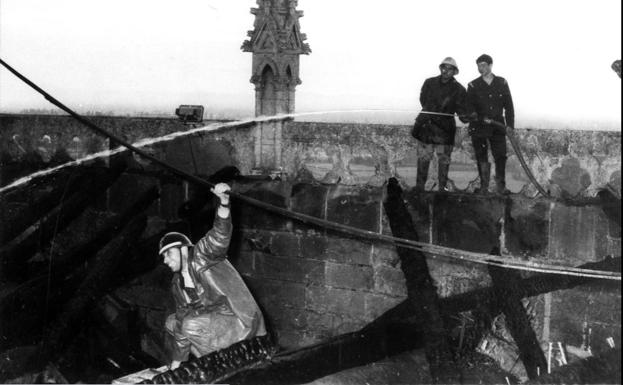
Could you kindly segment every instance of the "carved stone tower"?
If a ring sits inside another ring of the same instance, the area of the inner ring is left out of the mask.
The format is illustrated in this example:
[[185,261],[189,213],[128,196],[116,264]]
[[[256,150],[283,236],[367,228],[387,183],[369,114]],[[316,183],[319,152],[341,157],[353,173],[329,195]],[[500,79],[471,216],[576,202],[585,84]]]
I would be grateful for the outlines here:
[[[257,0],[258,8],[252,8],[251,13],[255,15],[254,30],[247,32],[250,39],[245,41],[241,47],[244,52],[253,52],[252,75],[250,80],[255,86],[256,95],[255,102],[255,116],[269,116],[277,114],[286,114],[295,112],[295,87],[302,82],[299,77],[299,58],[301,54],[309,54],[311,51],[308,44],[304,43],[306,36],[300,32],[299,18],[303,16],[303,12],[296,10],[298,0]],[[266,170],[273,170],[281,168],[281,134],[283,126],[283,121],[258,124],[255,133],[255,168]]]

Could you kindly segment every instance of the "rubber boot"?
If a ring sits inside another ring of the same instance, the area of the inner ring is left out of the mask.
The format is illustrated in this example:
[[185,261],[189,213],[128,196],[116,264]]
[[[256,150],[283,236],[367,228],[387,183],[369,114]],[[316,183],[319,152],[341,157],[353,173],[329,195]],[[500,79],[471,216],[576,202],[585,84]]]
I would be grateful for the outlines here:
[[480,194],[487,194],[489,185],[490,177],[490,172],[491,164],[488,162],[482,162],[478,164],[478,169],[480,181],[480,187],[474,191]]
[[505,173],[506,159],[502,159],[500,160],[496,160],[495,165],[495,170],[496,192],[502,195],[506,195],[510,194],[510,190],[506,189],[505,180]]
[[449,163],[440,162],[438,166],[438,180],[439,190],[440,192],[445,191],[445,192],[449,191],[447,187],[449,168]]
[[427,180],[429,167],[430,163],[430,160],[424,160],[418,159],[417,166],[417,171],[415,191],[425,191],[425,185]]

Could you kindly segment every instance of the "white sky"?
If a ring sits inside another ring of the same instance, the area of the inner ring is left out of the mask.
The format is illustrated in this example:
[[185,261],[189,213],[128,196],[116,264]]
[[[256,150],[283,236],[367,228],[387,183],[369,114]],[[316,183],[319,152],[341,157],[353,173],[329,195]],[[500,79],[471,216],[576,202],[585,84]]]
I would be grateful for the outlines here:
[[[417,111],[419,90],[424,79],[438,74],[438,64],[445,56],[454,56],[461,71],[457,78],[464,85],[478,76],[474,59],[482,53],[489,53],[494,59],[493,72],[508,79],[514,97],[518,127],[540,121],[585,126],[599,122],[620,129],[621,115],[621,82],[609,65],[621,56],[621,0],[375,0],[299,0],[299,9],[306,13],[301,22],[302,32],[307,34],[312,53],[301,58],[301,77],[303,84],[297,88],[297,111],[375,108],[384,108]],[[208,109],[239,109],[253,113],[254,87],[249,81],[251,74],[251,54],[242,52],[240,46],[253,25],[253,16],[248,12],[257,2],[248,0],[0,0],[0,57],[67,105],[79,110],[154,111],[172,112],[178,104],[203,104]],[[0,111],[18,111],[25,108],[52,108],[50,104],[4,69],[0,69]]]

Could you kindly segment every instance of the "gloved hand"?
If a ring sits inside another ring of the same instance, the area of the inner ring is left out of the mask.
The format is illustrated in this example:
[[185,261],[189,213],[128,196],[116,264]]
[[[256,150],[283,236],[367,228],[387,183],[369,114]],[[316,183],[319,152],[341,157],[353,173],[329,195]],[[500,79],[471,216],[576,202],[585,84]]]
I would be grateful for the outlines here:
[[209,190],[217,196],[220,200],[221,205],[223,205],[227,206],[229,203],[229,194],[225,193],[231,190],[230,186],[225,183],[219,183]]

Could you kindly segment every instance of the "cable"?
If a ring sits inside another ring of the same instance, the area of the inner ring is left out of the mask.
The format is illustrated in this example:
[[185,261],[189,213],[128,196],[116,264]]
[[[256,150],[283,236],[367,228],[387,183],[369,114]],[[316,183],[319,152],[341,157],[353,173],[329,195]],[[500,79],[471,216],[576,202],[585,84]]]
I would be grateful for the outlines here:
[[[312,224],[361,238],[370,239],[396,244],[398,246],[416,250],[431,254],[477,263],[493,264],[499,267],[554,274],[559,274],[600,279],[621,280],[621,273],[577,268],[556,266],[524,261],[514,258],[465,251],[386,235],[337,223],[278,207],[229,190],[229,195],[252,205],[283,216],[295,219],[307,224]],[[88,127],[134,152],[187,180],[208,187],[214,187],[214,184],[174,167],[110,133],[84,118],[54,98],[0,59],[1,64],[23,81],[45,97],[50,102],[63,110]],[[270,121],[287,119],[298,114],[291,114],[257,119],[264,121]],[[240,121],[231,125],[241,125]]]

